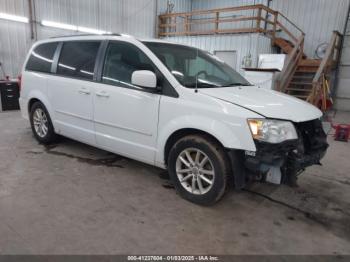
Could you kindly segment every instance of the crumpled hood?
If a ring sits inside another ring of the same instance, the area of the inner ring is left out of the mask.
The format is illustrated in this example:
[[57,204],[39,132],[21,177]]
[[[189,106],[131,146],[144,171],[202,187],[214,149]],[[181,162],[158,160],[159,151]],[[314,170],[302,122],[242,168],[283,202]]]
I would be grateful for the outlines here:
[[236,87],[213,88],[201,89],[198,90],[200,94],[206,95],[231,103],[238,105],[262,115],[268,118],[272,118],[288,120],[295,122],[303,122],[319,118],[322,116],[322,112],[312,105],[294,97],[275,91],[252,86],[238,86]]

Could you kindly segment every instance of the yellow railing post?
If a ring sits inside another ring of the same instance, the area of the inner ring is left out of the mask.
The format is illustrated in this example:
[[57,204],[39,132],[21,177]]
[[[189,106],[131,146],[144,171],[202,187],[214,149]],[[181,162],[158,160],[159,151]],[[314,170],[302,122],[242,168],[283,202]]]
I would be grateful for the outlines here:
[[274,15],[273,29],[272,42],[275,43],[276,37],[277,26],[278,20],[278,12],[275,12]]
[[261,23],[262,9],[261,7],[258,8],[257,21],[257,25],[256,25],[258,30],[260,31],[261,29]]

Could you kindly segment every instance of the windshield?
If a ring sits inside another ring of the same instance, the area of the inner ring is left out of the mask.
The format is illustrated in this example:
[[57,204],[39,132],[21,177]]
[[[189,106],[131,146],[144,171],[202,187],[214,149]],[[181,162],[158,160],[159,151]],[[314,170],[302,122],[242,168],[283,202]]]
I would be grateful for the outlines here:
[[145,45],[158,57],[181,84],[186,87],[191,88],[209,88],[235,86],[247,86],[251,84],[232,68],[212,54],[195,48],[181,45],[153,42],[144,42]]

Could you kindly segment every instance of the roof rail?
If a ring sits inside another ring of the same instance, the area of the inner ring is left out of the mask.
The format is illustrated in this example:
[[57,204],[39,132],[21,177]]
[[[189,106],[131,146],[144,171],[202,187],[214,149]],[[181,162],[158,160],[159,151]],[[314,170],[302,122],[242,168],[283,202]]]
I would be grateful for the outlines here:
[[118,33],[114,33],[110,34],[104,33],[106,34],[80,34],[68,35],[56,36],[50,37],[50,39],[61,38],[67,37],[67,38],[71,37],[82,36],[97,36],[101,35],[110,36],[122,36],[122,34]]

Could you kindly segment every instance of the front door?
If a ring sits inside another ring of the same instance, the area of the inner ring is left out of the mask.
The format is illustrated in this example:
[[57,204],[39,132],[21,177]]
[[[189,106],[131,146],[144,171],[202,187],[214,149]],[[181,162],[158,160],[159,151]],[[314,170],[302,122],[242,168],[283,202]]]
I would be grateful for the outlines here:
[[160,94],[152,93],[131,84],[131,76],[134,71],[139,70],[154,70],[154,67],[149,59],[142,51],[132,44],[125,42],[110,42],[107,48],[102,75],[101,84],[96,84],[94,91],[94,118],[97,144],[101,147],[113,152],[149,163],[153,163],[156,150],[156,143],[159,105],[160,99]]

